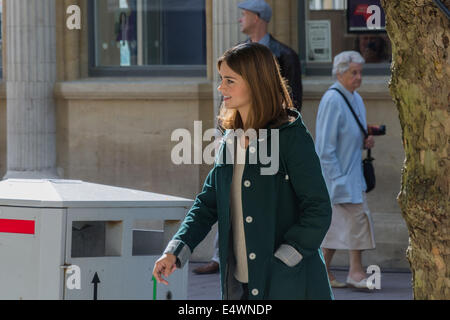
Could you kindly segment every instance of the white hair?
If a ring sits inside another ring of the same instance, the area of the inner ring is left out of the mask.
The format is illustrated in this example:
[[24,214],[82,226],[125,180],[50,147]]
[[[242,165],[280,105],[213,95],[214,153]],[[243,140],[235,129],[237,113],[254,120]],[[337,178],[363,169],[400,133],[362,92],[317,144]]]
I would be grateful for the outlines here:
[[365,63],[364,59],[359,52],[355,51],[345,51],[335,56],[333,64],[332,76],[336,76],[345,72],[350,68],[350,64],[353,63],[361,64],[361,65]]

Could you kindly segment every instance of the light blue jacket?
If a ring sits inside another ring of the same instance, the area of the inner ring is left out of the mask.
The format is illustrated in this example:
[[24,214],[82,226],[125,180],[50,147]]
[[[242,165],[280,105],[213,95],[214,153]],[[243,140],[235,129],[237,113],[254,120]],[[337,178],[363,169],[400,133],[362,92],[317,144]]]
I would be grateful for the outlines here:
[[[320,103],[316,121],[316,139],[315,141],[316,151],[320,159],[322,170],[329,193],[332,204],[347,203],[363,203],[362,193],[367,188],[363,174],[362,161],[362,153],[364,145],[364,136],[355,119],[342,96],[337,92],[333,90],[328,90],[323,96]],[[367,128],[365,107],[361,97],[355,90],[353,94],[342,86],[338,80],[329,88],[337,88],[347,97],[364,128]]]

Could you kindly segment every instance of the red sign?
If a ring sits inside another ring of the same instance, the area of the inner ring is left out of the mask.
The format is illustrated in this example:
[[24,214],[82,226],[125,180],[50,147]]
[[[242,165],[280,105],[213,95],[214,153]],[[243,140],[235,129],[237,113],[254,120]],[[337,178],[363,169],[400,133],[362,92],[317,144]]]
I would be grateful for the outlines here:
[[20,220],[4,219],[0,219],[0,233],[5,233],[26,234],[35,234],[35,221],[33,220]]
[[369,33],[386,32],[386,19],[384,11],[381,5],[381,0],[347,0],[347,24],[348,32],[355,33]]
[[367,13],[367,10],[369,6],[368,4],[358,4],[356,8],[353,14],[353,15],[357,16],[358,15],[362,15],[364,17],[364,21],[367,21],[368,17],[372,16],[371,15],[370,13]]

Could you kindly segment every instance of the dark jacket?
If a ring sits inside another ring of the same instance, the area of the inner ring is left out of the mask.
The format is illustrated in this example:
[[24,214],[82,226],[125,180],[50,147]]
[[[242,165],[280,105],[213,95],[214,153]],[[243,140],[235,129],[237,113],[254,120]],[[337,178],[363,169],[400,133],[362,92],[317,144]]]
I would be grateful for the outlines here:
[[269,47],[274,55],[277,57],[280,67],[282,76],[288,81],[288,84],[292,91],[291,93],[291,97],[295,106],[300,113],[301,111],[303,90],[302,86],[301,73],[301,67],[300,60],[297,54],[294,50],[278,41],[270,35]]
[[[255,164],[246,163],[242,179],[242,203],[247,254],[249,255],[248,264],[249,281],[248,286],[250,300],[257,299],[333,299],[329,283],[326,269],[320,246],[331,223],[331,205],[319,162],[311,136],[297,111],[292,111],[296,117],[295,121],[283,124],[279,128],[279,171],[274,175],[261,175],[261,168],[265,166],[259,161]],[[233,165],[224,161],[217,162],[206,178],[202,191],[198,196],[177,233],[166,251],[174,254],[182,260],[181,256],[192,251],[207,235],[214,223],[218,221],[221,285],[223,298],[229,300],[231,288],[230,281],[233,277],[231,259],[232,255],[230,209],[230,191],[233,173]],[[273,255],[282,244],[292,246],[304,257],[295,267],[289,267]],[[225,136],[218,153],[218,159],[230,157]],[[259,149],[262,140],[251,141],[245,155],[249,160],[249,153]],[[267,136],[268,150],[273,139],[269,131]]]

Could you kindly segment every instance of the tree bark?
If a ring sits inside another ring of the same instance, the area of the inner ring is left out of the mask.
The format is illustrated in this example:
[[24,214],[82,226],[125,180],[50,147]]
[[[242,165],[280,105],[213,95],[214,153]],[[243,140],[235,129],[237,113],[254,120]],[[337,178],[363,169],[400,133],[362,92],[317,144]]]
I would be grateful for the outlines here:
[[[450,22],[432,0],[382,0],[387,19],[387,31],[392,43],[393,58],[390,91],[399,111],[404,147],[406,156],[403,169],[401,190],[398,197],[398,201],[408,228],[410,238],[407,256],[412,270],[414,299],[450,299],[450,226],[449,203],[450,195],[449,180],[450,100],[449,86],[450,72],[449,44],[450,40]],[[444,0],[443,2],[449,9],[450,0]]]

